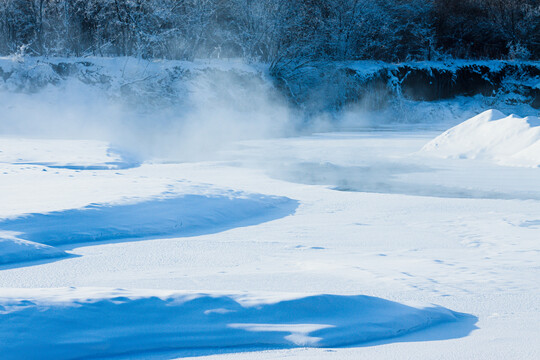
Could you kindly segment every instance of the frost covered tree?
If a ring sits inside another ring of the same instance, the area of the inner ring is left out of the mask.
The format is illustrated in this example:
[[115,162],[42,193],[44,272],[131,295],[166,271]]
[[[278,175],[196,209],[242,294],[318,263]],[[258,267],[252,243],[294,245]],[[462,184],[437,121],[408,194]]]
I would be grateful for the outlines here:
[[389,61],[401,61],[409,59],[430,59],[439,54],[467,58],[540,58],[540,3],[535,0],[264,0],[4,0],[0,4],[0,54],[11,54],[23,47],[32,55],[81,56],[137,56],[149,58],[193,59],[199,57],[241,57],[249,60],[271,62],[278,58],[310,58],[319,60],[379,59]]
[[462,57],[504,58],[508,56],[510,52],[520,48],[522,53],[526,51],[534,58],[540,58],[540,2],[536,0],[464,0],[460,1],[446,0],[434,0],[435,32],[437,40],[441,47],[453,56]]

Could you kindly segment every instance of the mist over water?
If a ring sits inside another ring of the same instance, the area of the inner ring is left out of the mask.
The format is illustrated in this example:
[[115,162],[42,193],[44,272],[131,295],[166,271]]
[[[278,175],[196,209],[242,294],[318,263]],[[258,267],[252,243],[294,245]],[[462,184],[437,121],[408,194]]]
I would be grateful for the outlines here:
[[[294,86],[280,83],[270,75],[268,66],[263,64],[247,64],[240,60],[201,60],[197,62],[148,60],[127,57],[121,58],[106,58],[74,59],[21,57],[0,59],[0,136],[10,136],[73,139],[96,139],[103,140],[141,160],[160,159],[167,161],[186,161],[210,159],[235,141],[279,137],[327,131],[389,129],[405,130],[413,123],[412,129],[424,128],[443,131],[491,107],[483,97],[466,97],[437,101],[413,101],[385,92],[367,96],[368,100],[375,96],[386,106],[377,109],[368,101],[352,101],[354,91],[368,91],[354,81],[338,78],[317,87],[296,79]],[[526,104],[512,105],[508,111],[502,102],[498,108],[508,113],[516,112],[525,115],[535,110]],[[303,71],[292,76],[319,78],[319,69],[311,69],[307,76]],[[305,98],[305,102],[298,104],[292,100],[299,97]]]
[[[161,69],[154,64],[155,69],[148,69],[148,62],[127,59],[118,61],[120,70],[113,74],[107,84],[95,83],[85,83],[73,77],[58,80],[46,74],[32,81],[37,83],[45,77],[46,85],[32,89],[21,87],[22,79],[14,79],[0,90],[0,134],[10,136],[74,139],[94,139],[105,140],[143,159],[156,158],[181,161],[207,159],[232,141],[283,136],[296,132],[298,116],[262,72],[242,68],[242,64],[233,69],[208,67],[204,69],[180,69],[186,73],[174,78],[166,74],[171,69]],[[127,70],[121,66],[123,61],[134,64]]]

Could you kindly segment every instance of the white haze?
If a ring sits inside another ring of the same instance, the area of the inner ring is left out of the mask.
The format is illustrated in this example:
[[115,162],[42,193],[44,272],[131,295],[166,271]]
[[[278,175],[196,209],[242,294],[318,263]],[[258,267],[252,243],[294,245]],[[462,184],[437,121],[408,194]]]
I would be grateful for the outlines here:
[[[232,71],[228,69],[211,69],[204,71],[198,71],[186,81],[178,81],[172,85],[177,88],[170,89],[157,83],[154,93],[147,94],[148,88],[140,93],[122,93],[122,86],[105,89],[94,84],[85,84],[75,78],[48,85],[35,91],[29,91],[8,83],[0,92],[0,135],[5,136],[14,136],[73,139],[96,139],[105,140],[143,159],[156,158],[181,161],[207,159],[232,142],[239,140],[285,136],[295,132],[295,116],[286,102],[264,77],[261,72],[247,73],[242,70]],[[123,68],[121,81],[128,84],[143,79],[148,69],[142,65],[133,65],[134,70],[127,76]],[[155,103],[161,97],[160,91],[171,92],[165,96],[175,96],[166,104]]]
[[[0,97],[0,135],[46,138],[89,139],[105,140],[143,160],[156,158],[174,161],[210,159],[234,141],[295,135],[302,133],[371,128],[391,124],[392,128],[401,128],[395,124],[414,124],[438,130],[444,130],[491,107],[483,97],[460,98],[436,102],[415,102],[394,98],[386,109],[374,111],[362,103],[347,107],[339,113],[332,111],[307,117],[300,109],[291,107],[286,98],[275,86],[263,66],[245,64],[239,61],[204,61],[192,63],[177,61],[149,61],[132,58],[55,59],[35,58],[14,59],[0,58]],[[77,66],[77,72],[65,78],[53,71],[52,64],[62,63]],[[528,105],[520,105],[519,113],[525,115],[537,115]],[[517,105],[508,110],[502,103],[499,108],[507,113],[515,112]],[[80,66],[82,60],[89,61],[90,65]],[[325,103],[324,94],[318,99],[321,104]]]

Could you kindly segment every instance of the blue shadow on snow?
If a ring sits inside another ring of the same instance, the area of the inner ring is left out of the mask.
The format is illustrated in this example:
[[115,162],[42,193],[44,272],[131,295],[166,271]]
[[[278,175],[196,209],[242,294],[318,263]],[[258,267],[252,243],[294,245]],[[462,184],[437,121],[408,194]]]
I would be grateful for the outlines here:
[[71,245],[88,242],[121,241],[128,239],[159,237],[193,236],[216,233],[237,227],[254,225],[281,218],[294,213],[298,205],[298,201],[287,198],[261,195],[243,195],[233,194],[234,196],[216,195],[212,196],[198,195],[188,195],[174,198],[156,199],[132,204],[120,205],[93,204],[80,209],[75,209],[46,213],[38,213],[0,221],[0,230],[21,232],[20,238],[47,245]]
[[330,348],[368,346],[394,342],[444,340],[465,337],[476,328],[477,317],[457,313],[442,307],[417,308],[375,297],[363,296],[317,295],[255,306],[246,307],[232,297],[200,294],[162,299],[157,297],[133,298],[124,296],[102,299],[76,301],[77,306],[54,305],[49,302],[43,305],[26,300],[8,304],[11,308],[0,320],[0,335],[6,340],[0,348],[7,359],[14,359],[23,351],[32,358],[56,359],[68,354],[73,358],[119,355],[128,358],[158,359],[271,349],[283,349],[301,347],[315,347]]

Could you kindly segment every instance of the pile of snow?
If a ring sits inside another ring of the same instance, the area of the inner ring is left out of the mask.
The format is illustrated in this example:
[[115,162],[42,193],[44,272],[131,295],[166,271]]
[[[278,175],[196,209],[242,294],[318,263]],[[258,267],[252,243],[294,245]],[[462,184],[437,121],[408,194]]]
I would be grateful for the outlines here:
[[488,110],[448,130],[431,141],[422,148],[421,153],[444,158],[479,159],[492,160],[503,165],[540,167],[540,120],[533,116],[522,118],[515,115],[505,116],[502,112],[495,110]]
[[196,195],[192,194],[169,198],[159,198],[127,204],[93,204],[83,208],[45,213],[28,214],[12,218],[0,219],[0,264],[23,262],[67,256],[65,252],[54,247],[58,245],[73,245],[85,242],[114,241],[138,238],[195,236],[220,232],[237,227],[254,225],[273,220],[292,214],[298,206],[298,202],[289,198],[232,192],[226,195]]
[[200,349],[236,347],[332,347],[355,344],[402,335],[438,324],[458,320],[460,315],[441,307],[417,308],[373,297],[325,295],[265,300],[247,296],[168,293],[164,291],[134,292],[119,290],[70,288],[66,289],[22,289],[4,290],[0,299],[0,352],[5,360],[20,359],[23,354],[25,359],[73,359],[110,356],[127,353],[176,349]]
[[185,236],[214,233],[240,226],[253,225],[287,216],[293,213],[298,205],[297,201],[288,198],[253,194],[231,193],[227,195],[196,195],[192,194],[171,198],[155,199],[129,204],[116,205],[106,204],[93,204],[83,208],[46,213],[30,214],[15,218],[0,220],[0,230],[20,232],[20,237],[28,240],[50,245],[67,244],[111,240],[118,240],[130,238]]
[[[8,193],[16,190],[19,194],[11,197],[4,195],[4,204],[9,206],[11,202],[36,202],[53,203],[49,208],[62,210],[53,211],[41,210],[24,212],[24,206],[14,211],[8,210],[0,215],[0,264],[36,260],[67,255],[62,251],[50,246],[65,245],[71,249],[73,245],[85,242],[122,241],[135,238],[170,237],[192,236],[216,233],[237,227],[253,225],[281,218],[294,213],[298,205],[297,201],[284,197],[248,193],[223,189],[210,189],[207,185],[186,187],[169,184],[166,192],[156,193],[155,189],[143,196],[115,196],[116,200],[89,203],[94,198],[90,197],[76,205],[62,205],[65,197],[78,195],[77,187],[69,193],[59,186],[50,186],[52,182],[67,183],[66,178],[84,179],[81,191],[91,189],[90,193],[109,192],[106,188],[112,172],[120,185],[122,176],[126,177],[125,183],[127,187],[145,177],[139,176],[136,169],[119,172],[107,170],[138,166],[123,154],[110,148],[109,143],[94,140],[25,139],[0,137],[0,167],[5,175],[1,184]],[[45,200],[36,200],[33,194],[51,191],[56,192],[56,196],[47,196]],[[103,170],[103,172],[92,171],[76,176],[83,170]],[[58,168],[54,171],[49,171],[44,167]],[[151,180],[148,187],[153,187]]]
[[55,168],[82,169],[114,169],[132,167],[138,165],[133,161],[127,161],[125,154],[111,148],[109,142],[94,140],[75,140],[51,139],[0,138],[0,163],[15,164],[25,164],[42,165]]
[[37,243],[30,241],[20,239],[8,233],[0,232],[0,265],[14,263],[61,257],[68,255],[65,252],[50,246]]

